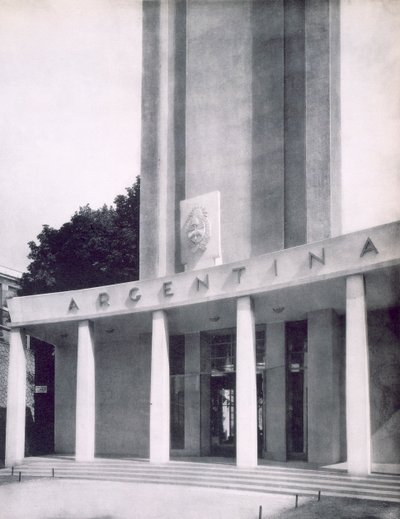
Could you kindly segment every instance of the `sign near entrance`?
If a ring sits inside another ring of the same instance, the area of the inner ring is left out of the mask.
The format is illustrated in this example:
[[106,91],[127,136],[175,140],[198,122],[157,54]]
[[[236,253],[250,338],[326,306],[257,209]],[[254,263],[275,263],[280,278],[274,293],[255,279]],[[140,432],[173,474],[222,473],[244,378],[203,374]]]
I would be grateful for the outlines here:
[[35,386],[35,394],[41,394],[39,393],[46,394],[47,392],[47,386]]

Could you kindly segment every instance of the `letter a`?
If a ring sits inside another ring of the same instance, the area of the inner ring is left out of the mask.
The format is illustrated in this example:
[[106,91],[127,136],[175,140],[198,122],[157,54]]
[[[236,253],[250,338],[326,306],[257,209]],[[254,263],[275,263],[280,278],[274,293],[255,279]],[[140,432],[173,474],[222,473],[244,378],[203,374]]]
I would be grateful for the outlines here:
[[378,254],[379,252],[370,238],[368,237],[365,243],[361,252],[360,257],[363,257],[366,253],[371,252],[375,252],[375,254]]
[[68,308],[68,311],[77,310],[79,310],[79,308],[77,304],[73,298],[72,298]]

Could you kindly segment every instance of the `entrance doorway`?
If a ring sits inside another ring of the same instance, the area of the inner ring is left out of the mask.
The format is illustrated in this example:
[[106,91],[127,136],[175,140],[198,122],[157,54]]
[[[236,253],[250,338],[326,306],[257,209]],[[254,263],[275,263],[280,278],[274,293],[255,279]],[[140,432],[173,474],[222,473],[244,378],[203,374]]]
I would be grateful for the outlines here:
[[287,351],[287,453],[289,459],[294,459],[307,460],[307,321],[300,321],[286,323]]
[[235,457],[235,428],[236,424],[235,415],[235,374],[231,373],[219,376],[212,376],[210,379],[210,397],[211,401],[210,416],[211,452],[211,456],[220,456]]
[[[208,335],[208,341],[211,371],[210,376],[210,454],[214,456],[235,457],[236,453],[236,336],[235,330],[222,330]],[[265,372],[265,329],[256,330],[257,411],[258,453],[262,456],[265,438],[264,432],[265,428],[265,407],[264,394]]]

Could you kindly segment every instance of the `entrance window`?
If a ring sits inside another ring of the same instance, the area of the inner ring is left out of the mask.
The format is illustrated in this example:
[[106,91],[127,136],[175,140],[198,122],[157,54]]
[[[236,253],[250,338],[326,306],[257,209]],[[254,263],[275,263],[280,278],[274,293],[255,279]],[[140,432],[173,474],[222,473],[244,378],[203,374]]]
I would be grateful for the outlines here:
[[211,335],[210,339],[211,347],[210,353],[211,363],[211,374],[214,376],[218,376],[224,373],[231,373],[235,372],[235,360],[236,335],[233,331],[229,333]]

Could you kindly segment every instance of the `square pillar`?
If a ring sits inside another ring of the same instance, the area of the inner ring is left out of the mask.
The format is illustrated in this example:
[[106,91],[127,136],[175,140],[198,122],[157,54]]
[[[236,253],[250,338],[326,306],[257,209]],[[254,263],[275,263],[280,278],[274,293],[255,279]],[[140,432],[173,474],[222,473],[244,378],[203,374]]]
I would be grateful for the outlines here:
[[152,342],[151,365],[150,420],[150,462],[157,463],[169,462],[170,452],[170,387],[169,356],[169,342],[167,317],[164,311],[160,310],[153,313],[152,324]]
[[6,432],[5,465],[9,467],[22,462],[24,458],[25,450],[25,424],[26,402],[26,362],[24,348],[24,336],[19,329],[12,329],[10,333],[10,348],[8,374],[7,397]]
[[286,461],[286,355],[285,332],[285,322],[267,324],[266,329],[266,458],[278,461]]
[[371,441],[370,418],[369,378],[367,324],[364,278],[362,274],[357,274],[346,278],[346,420],[347,442],[347,457],[348,473],[356,475],[366,475],[370,473],[371,467]]
[[200,373],[201,371],[200,380],[200,456],[209,456],[211,451],[210,426],[210,374],[211,370],[210,353],[210,346],[208,336],[204,333],[200,333]]
[[200,418],[201,414],[200,389],[200,332],[185,335],[185,427],[185,454],[190,455],[200,455]]
[[76,432],[75,455],[76,461],[93,461],[95,452],[95,372],[94,349],[94,343],[91,323],[88,320],[79,322],[78,327],[77,373],[76,412]]
[[308,381],[308,461],[313,463],[326,464],[340,462],[340,444],[341,436],[340,432],[341,418],[340,393],[340,362],[341,358],[340,337],[340,327],[339,318],[333,310],[327,309],[308,313],[308,367],[307,371]]
[[251,298],[248,296],[238,298],[237,303],[237,328],[236,351],[236,462],[238,467],[257,467],[257,401],[256,366],[255,328],[253,308]]

